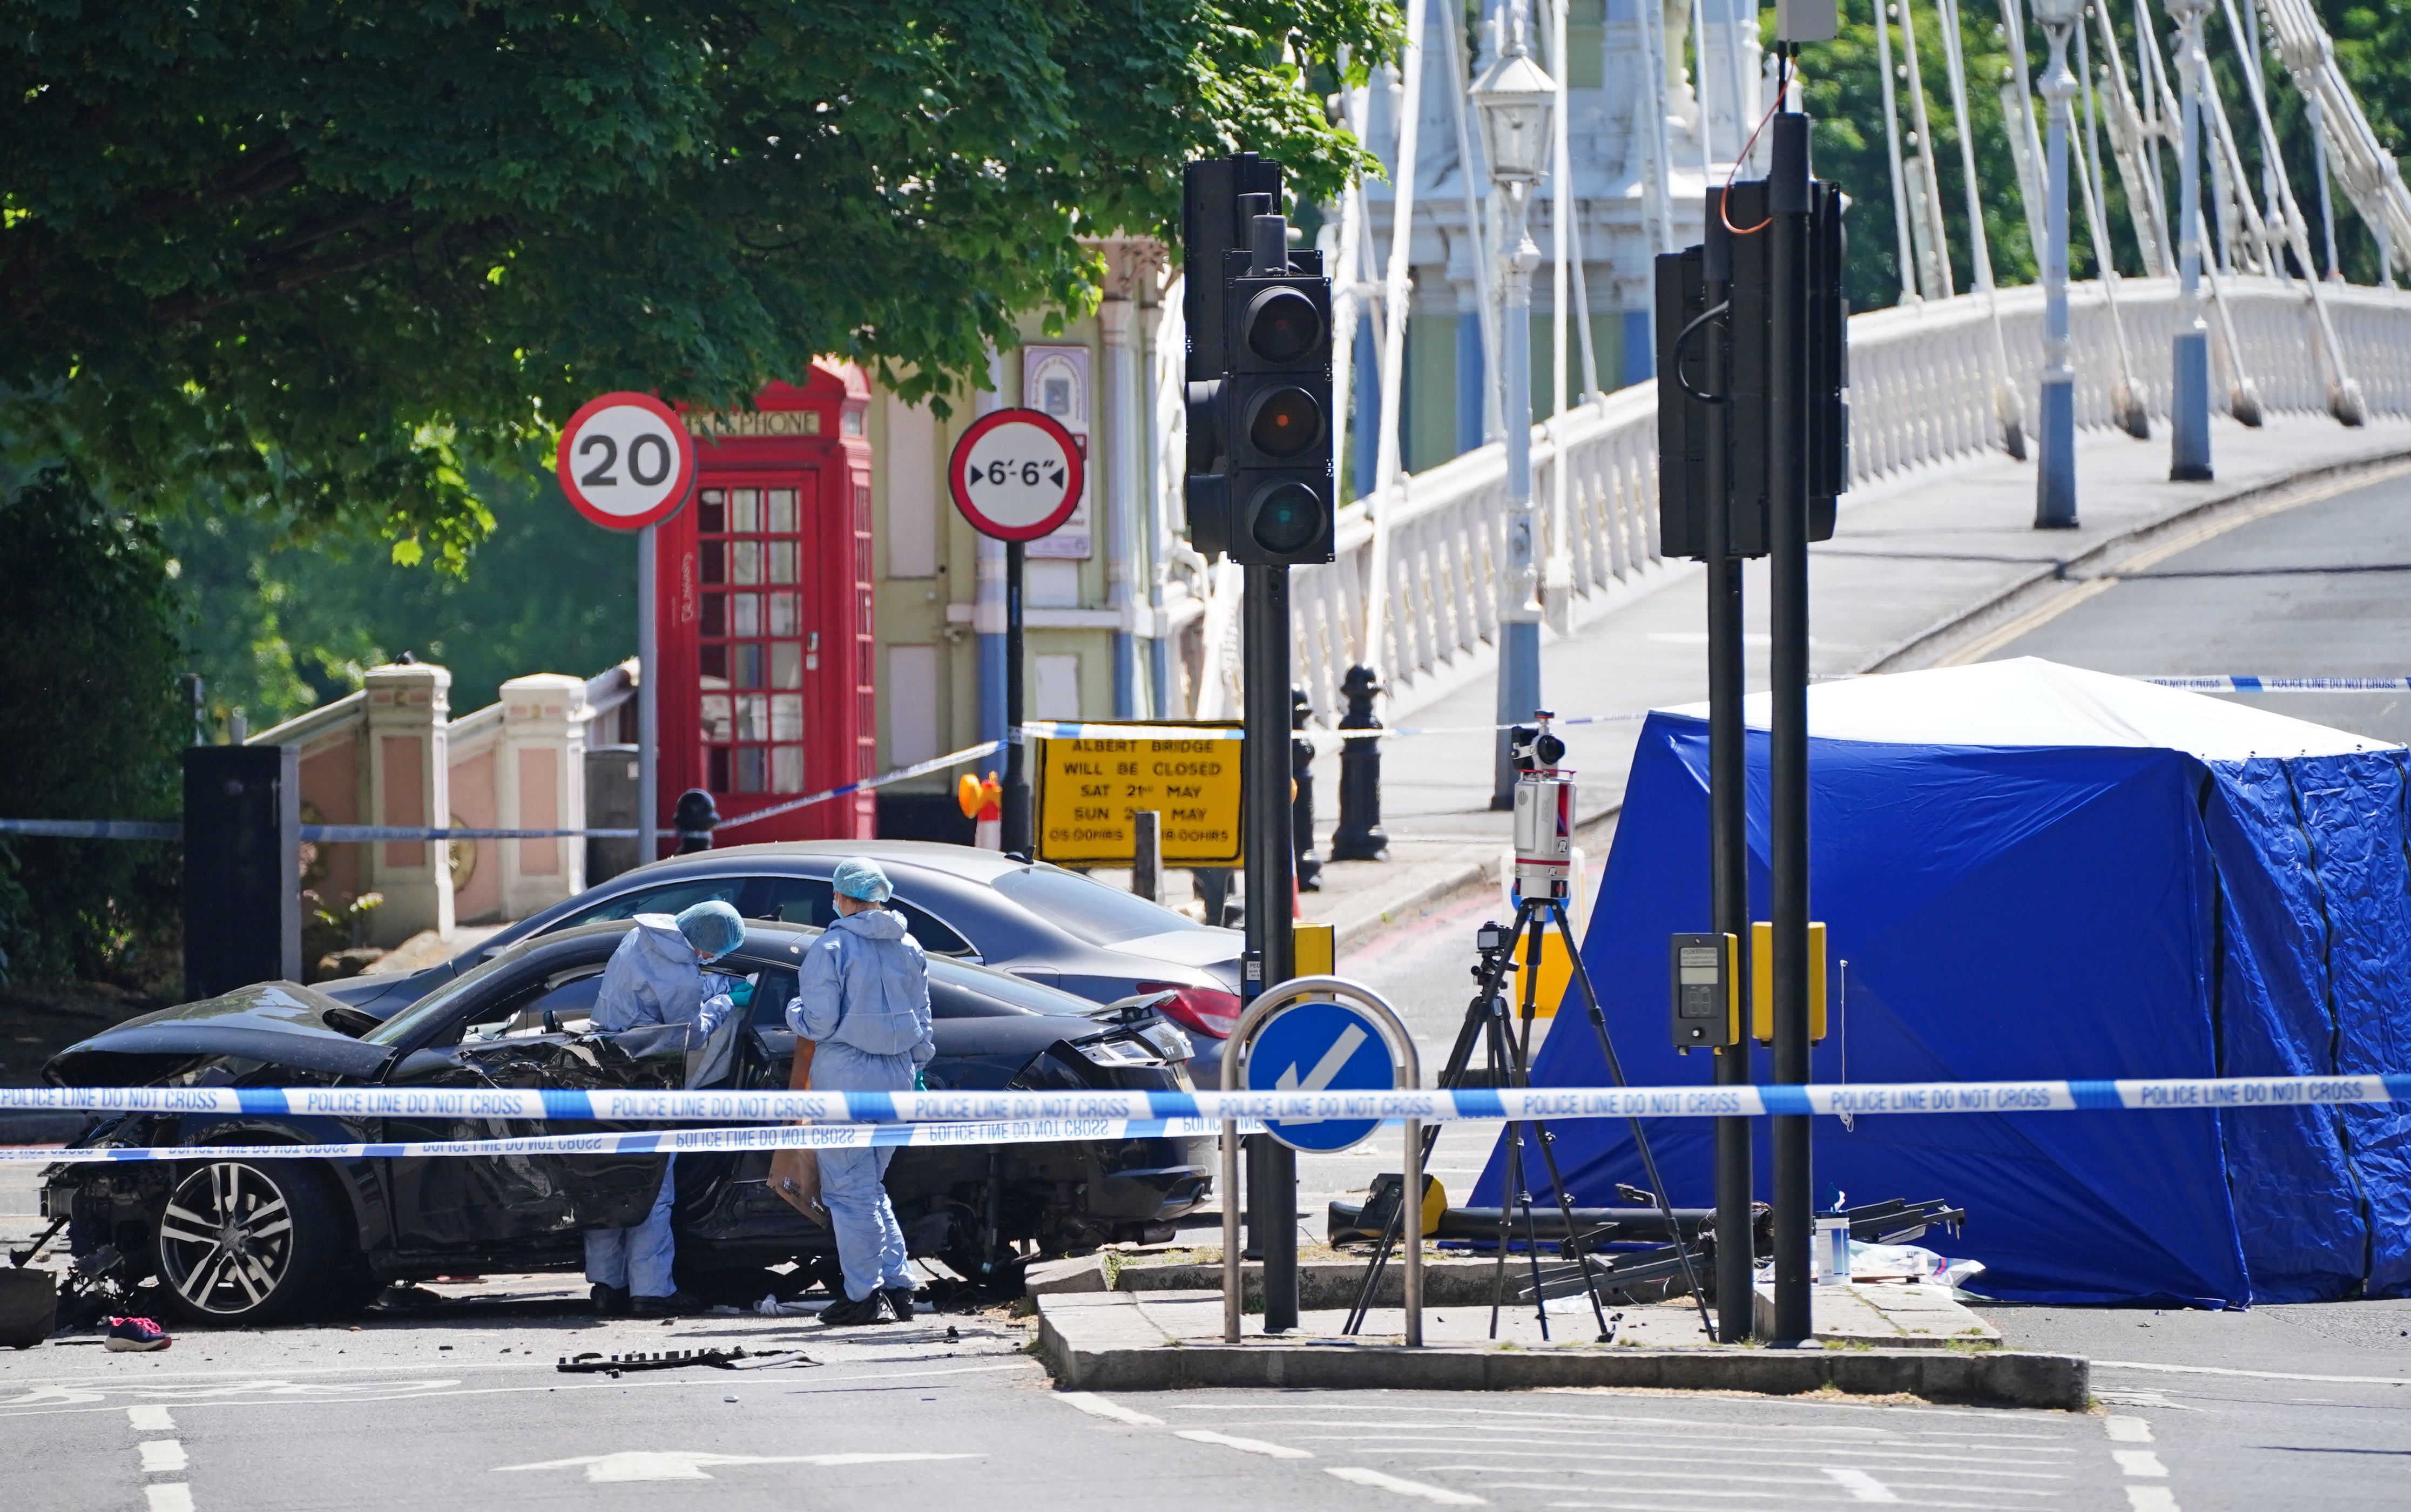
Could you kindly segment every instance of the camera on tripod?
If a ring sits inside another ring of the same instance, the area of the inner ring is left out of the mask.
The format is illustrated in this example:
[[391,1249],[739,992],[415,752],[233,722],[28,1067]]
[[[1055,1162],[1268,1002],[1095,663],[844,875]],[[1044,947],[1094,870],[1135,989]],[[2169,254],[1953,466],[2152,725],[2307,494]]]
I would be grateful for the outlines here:
[[1523,899],[1571,899],[1574,817],[1574,785],[1571,771],[1557,765],[1565,757],[1565,743],[1551,728],[1552,712],[1537,711],[1534,725],[1512,727],[1509,735],[1511,759],[1518,773],[1513,797],[1513,844],[1516,890]]

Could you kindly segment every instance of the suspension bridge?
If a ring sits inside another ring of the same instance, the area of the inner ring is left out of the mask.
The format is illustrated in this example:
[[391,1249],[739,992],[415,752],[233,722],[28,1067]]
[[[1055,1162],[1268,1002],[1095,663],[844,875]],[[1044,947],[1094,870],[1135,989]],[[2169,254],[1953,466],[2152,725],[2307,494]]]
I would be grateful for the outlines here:
[[[2333,44],[2305,0],[2208,0],[2221,25],[2197,56],[2168,10],[2136,0],[2126,34],[2106,0],[2076,26],[2072,208],[2099,253],[2098,276],[2068,286],[2079,430],[2153,441],[2170,417],[2171,340],[2194,319],[2180,286],[2175,159],[2187,69],[2202,80],[2201,301],[2215,410],[2245,428],[2308,415],[2343,428],[2411,417],[2411,297],[2394,284],[2411,246],[2411,196],[2338,66]],[[1487,182],[1469,85],[1499,45],[1506,0],[1493,0],[1476,48],[1438,0],[1410,0],[1402,58],[1338,103],[1386,169],[1328,207],[1318,238],[1336,274],[1336,463],[1357,495],[1341,512],[1335,563],[1294,573],[1294,666],[1319,727],[1336,724],[1350,668],[1371,668],[1395,708],[1422,708],[1495,668],[1498,626],[1519,594],[1506,570],[1507,465],[1500,411],[1499,196]],[[1530,32],[1557,88],[1553,173],[1532,193],[1533,235],[1545,250],[1534,316],[1533,487],[1542,518],[1541,604],[1557,637],[1571,635],[1673,570],[1658,554],[1649,258],[1692,241],[1704,188],[1765,171],[1754,128],[1775,104],[1775,75],[1751,7],[1727,0],[1540,0]],[[1997,284],[1984,209],[2014,203],[2040,256],[2045,218],[2041,112],[2022,0],[1998,0],[2005,78],[1971,79],[1960,0],[1896,0],[1874,19],[1892,216],[1872,201],[1852,217],[1851,236],[1890,242],[1900,279],[1896,303],[1850,320],[1850,483],[1861,492],[1983,461],[2029,459],[2045,352],[2044,288]],[[1191,557],[1169,566],[1205,619],[1206,660],[1196,713],[1212,718],[1238,708],[1238,570]],[[1166,511],[1178,510],[1178,343],[1158,372]],[[2297,95],[2316,148],[2316,183],[2293,183],[2273,124],[2285,91]],[[2339,214],[2357,215],[2379,251],[2375,286],[2345,284],[2337,253]],[[1961,241],[1951,239],[1934,126],[1947,100],[1965,213]],[[1978,169],[1985,131],[2006,134],[2014,183],[1988,183]],[[1979,122],[1969,98],[1990,84],[2001,110]],[[2141,276],[2117,273],[2110,248],[2131,248]],[[2231,58],[2238,89],[2209,66],[2211,51]]]

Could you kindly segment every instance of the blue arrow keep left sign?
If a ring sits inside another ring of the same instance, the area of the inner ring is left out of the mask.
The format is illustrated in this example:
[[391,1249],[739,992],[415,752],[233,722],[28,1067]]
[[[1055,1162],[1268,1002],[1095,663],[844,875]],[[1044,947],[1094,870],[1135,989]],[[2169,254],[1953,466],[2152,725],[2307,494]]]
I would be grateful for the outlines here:
[[[1249,1091],[1381,1091],[1395,1088],[1395,1074],[1391,1052],[1375,1020],[1351,1005],[1329,1001],[1308,1001],[1278,1013],[1256,1034],[1246,1063],[1245,1080]],[[1380,1125],[1377,1120],[1291,1120],[1267,1123],[1268,1133],[1284,1144],[1301,1152],[1326,1153],[1341,1152],[1364,1140]]]

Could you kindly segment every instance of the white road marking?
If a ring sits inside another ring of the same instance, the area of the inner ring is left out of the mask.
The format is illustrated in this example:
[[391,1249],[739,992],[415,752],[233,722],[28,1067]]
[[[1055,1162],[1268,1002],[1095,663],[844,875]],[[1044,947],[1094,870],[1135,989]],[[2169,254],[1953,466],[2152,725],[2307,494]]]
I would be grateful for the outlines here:
[[184,1482],[146,1486],[144,1490],[148,1512],[194,1512],[195,1506],[189,1485]]
[[714,1479],[700,1467],[768,1464],[805,1464],[824,1467],[860,1464],[957,1460],[983,1457],[976,1454],[917,1453],[842,1453],[794,1456],[757,1456],[683,1451],[623,1451],[615,1453],[499,1467],[494,1472],[511,1472],[582,1468],[589,1483],[601,1483]]
[[1176,1436],[1196,1443],[1216,1445],[1277,1459],[1307,1459],[1314,1457],[1311,1451],[1258,1439],[1225,1434],[1211,1430],[1192,1429],[1177,1431]]
[[176,1473],[187,1469],[187,1456],[180,1441],[170,1439],[141,1442],[137,1446],[140,1459],[140,1471],[144,1474]]
[[2153,1443],[2154,1439],[2150,1425],[2145,1419],[2128,1416],[2111,1416],[2104,1420],[2108,1436],[2114,1442],[2128,1443]]
[[176,1427],[167,1407],[154,1405],[136,1405],[125,1408],[131,1428],[137,1431],[172,1431]]
[[1133,1426],[1162,1426],[1163,1420],[1143,1412],[1118,1404],[1093,1393],[1074,1391],[1056,1393],[1056,1400],[1089,1415]]
[[2140,1477],[2166,1477],[2170,1473],[2153,1450],[2112,1450],[2112,1457],[2126,1475]]
[[[352,1390],[382,1394],[342,1397],[341,1404],[454,1397],[605,1390],[621,1392],[653,1389],[723,1389],[725,1383],[715,1379],[610,1379],[593,1376],[581,1384],[463,1387],[457,1381],[364,1384]],[[813,1374],[811,1391],[831,1389],[838,1381],[901,1379],[1014,1371],[1041,1371],[1044,1367],[1036,1359],[1021,1358],[987,1365],[899,1371],[826,1371]],[[338,1404],[332,1396],[308,1396],[306,1387],[270,1381],[262,1386],[281,1387],[272,1398],[255,1395],[237,1401],[201,1401],[186,1404],[257,1406]],[[0,1409],[15,1404],[28,1410],[0,1412],[0,1419],[85,1410],[103,1394],[93,1390],[66,1398],[46,1397],[36,1404],[28,1399],[0,1403]],[[547,1373],[548,1381],[559,1379]]]
[[1325,1467],[1326,1473],[1350,1483],[1450,1505],[1488,1505],[1484,1498],[1454,1490],[1390,1475],[1377,1470],[1356,1467]]
[[1864,1470],[1848,1467],[1823,1467],[1823,1474],[1850,1493],[1853,1501],[1874,1503],[1897,1503],[1901,1498]]
[[2094,1393],[2105,1405],[2145,1408],[2172,1411],[2188,1411],[2197,1410],[2172,1402],[2161,1391],[2142,1388],[2120,1390],[2097,1387]]
[[2149,1486],[2128,1486],[2126,1491],[2131,1512],[2181,1512],[2171,1490],[2164,1487]]
[[[1627,1453],[1577,1446],[1507,1449],[1465,1448],[1426,1436],[1393,1447],[1391,1452],[1405,1455],[1451,1455],[1524,1462],[1552,1460],[1659,1463],[1732,1464],[1737,1455],[1761,1455],[1746,1462],[1752,1468],[1793,1468],[1822,1470],[1823,1459],[1802,1458],[1808,1450],[1791,1448],[1792,1459],[1761,1458],[1775,1451],[1718,1447],[1714,1455],[1676,1455],[1664,1452]],[[1916,1454],[1877,1447],[1828,1446],[1819,1451],[1823,1457],[1849,1455],[1876,1461],[1875,1468],[1906,1475],[1936,1474],[1936,1462],[1959,1467],[1974,1464],[2025,1464],[2027,1461],[1974,1460],[1966,1455]],[[2067,1475],[2054,1469],[1960,1469],[1956,1473],[1965,1477],[2025,1480],[2064,1480]],[[1353,1436],[1327,1435],[1339,1442],[1368,1443],[1400,1436],[1367,1433]],[[1634,1449],[1643,1446],[1618,1445],[1617,1449]],[[1649,1474],[1646,1470],[1618,1473]],[[1427,1446],[1439,1442],[1451,1446]]]
[[2348,1376],[2283,1373],[2242,1369],[2096,1359],[2091,1363],[2097,1367],[2164,1373],[2339,1384],[2358,1384],[2411,1386],[2411,1377]]

